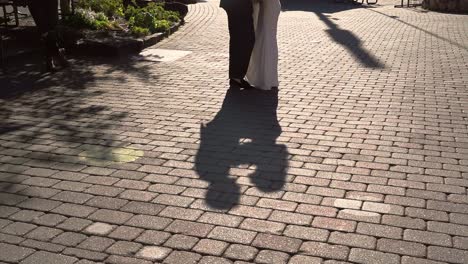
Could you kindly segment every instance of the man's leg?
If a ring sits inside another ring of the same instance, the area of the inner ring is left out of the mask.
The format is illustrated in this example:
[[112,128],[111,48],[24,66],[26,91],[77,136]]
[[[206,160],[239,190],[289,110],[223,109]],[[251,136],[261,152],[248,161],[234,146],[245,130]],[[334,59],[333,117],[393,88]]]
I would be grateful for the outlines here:
[[58,23],[58,0],[42,0],[44,1],[32,0],[28,5],[29,9],[34,20],[41,34],[54,30]]
[[245,77],[249,64],[251,55],[255,42],[255,34],[252,13],[252,5],[250,4],[243,8],[239,8],[239,10],[231,11],[227,10],[229,31],[230,35],[230,51],[229,74],[230,79],[242,79]]

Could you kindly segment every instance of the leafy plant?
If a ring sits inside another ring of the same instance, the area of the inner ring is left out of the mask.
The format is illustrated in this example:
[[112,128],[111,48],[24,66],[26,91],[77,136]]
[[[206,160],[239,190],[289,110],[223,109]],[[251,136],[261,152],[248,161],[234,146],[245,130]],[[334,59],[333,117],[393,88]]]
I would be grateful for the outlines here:
[[146,28],[150,33],[163,32],[168,31],[172,24],[180,21],[178,12],[168,11],[163,8],[162,4],[151,3],[144,7],[140,7],[129,6],[126,11],[125,14],[126,19],[129,21],[129,26],[133,33],[133,28]]
[[136,4],[128,6],[124,13],[123,8],[122,0],[79,0],[75,14],[66,18],[66,23],[71,26],[76,28],[95,29],[116,29],[123,30],[121,24],[125,24],[124,27],[128,26],[128,30],[134,35],[139,36],[145,36],[152,33],[168,31],[173,24],[180,21],[180,16],[177,12],[165,10],[162,3],[150,3],[144,7],[137,7]]
[[146,36],[150,34],[150,32],[148,28],[144,28],[136,26],[134,27],[132,27],[131,30],[132,34],[139,37]]
[[111,23],[105,14],[101,12],[97,13],[93,11],[84,9],[78,8],[73,15],[66,18],[65,23],[71,26],[76,28],[97,29],[105,29],[111,27]]
[[123,9],[124,11],[122,0],[80,0],[78,1],[77,6],[83,9],[87,9],[92,10],[96,12],[101,12],[105,14],[106,16],[111,17],[122,17],[124,14]]

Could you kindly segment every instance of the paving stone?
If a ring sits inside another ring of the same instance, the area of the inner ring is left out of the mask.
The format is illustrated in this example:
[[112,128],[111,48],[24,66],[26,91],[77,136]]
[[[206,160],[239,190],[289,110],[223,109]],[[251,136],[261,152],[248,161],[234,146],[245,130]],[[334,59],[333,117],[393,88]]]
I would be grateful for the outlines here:
[[192,252],[180,251],[173,251],[164,261],[164,263],[173,264],[187,264],[196,263],[203,257],[200,255]]
[[229,244],[225,242],[209,239],[201,239],[195,246],[192,250],[199,253],[204,254],[210,255],[221,256],[228,246]]
[[25,240],[25,239],[19,236],[6,234],[4,233],[0,233],[0,242],[6,242],[12,244],[19,244],[23,241]]
[[[22,184],[26,185],[44,187],[50,187],[60,182],[59,180],[47,178],[37,177],[31,177],[22,182]],[[35,169],[37,168],[32,168]]]
[[338,214],[338,218],[357,221],[361,222],[365,222],[380,223],[381,219],[381,215],[377,213],[372,212],[360,211],[362,210],[343,209],[345,210],[340,210]]
[[455,224],[438,222],[433,221],[429,221],[428,223],[427,221],[427,230],[437,232],[444,233],[452,235],[455,235],[468,236],[468,226]]
[[29,210],[22,210],[15,213],[9,217],[10,220],[17,221],[26,222],[30,222],[44,214],[45,213]]
[[94,197],[86,202],[86,205],[93,206],[91,207],[96,207],[106,209],[116,210],[122,208],[126,203],[127,205],[128,201],[123,199],[107,197],[99,196],[94,196]]
[[128,257],[122,256],[112,255],[107,258],[105,263],[118,264],[151,264],[154,262],[147,260],[146,260],[139,258]]
[[94,185],[87,189],[85,192],[90,194],[97,195],[112,197],[116,197],[117,196],[124,191],[124,189],[115,187],[98,185]]
[[356,222],[347,220],[336,219],[334,218],[317,217],[313,219],[312,225],[313,227],[342,231],[352,232],[355,230],[356,226]]
[[66,248],[62,253],[66,255],[78,257],[76,258],[81,259],[87,259],[100,262],[104,261],[108,256],[108,254],[103,253],[99,252],[82,249],[76,248]]
[[47,242],[35,240],[33,239],[28,239],[21,242],[21,246],[32,248],[37,250],[41,250],[49,252],[59,253],[63,251],[65,248],[65,246]]
[[315,204],[315,205],[319,204],[322,198],[320,197],[321,196],[304,193],[287,192],[282,198],[284,200],[296,202],[300,203]]
[[424,258],[418,258],[406,256],[403,256],[401,259],[401,263],[404,264],[442,264],[445,262],[434,261]]
[[308,255],[319,257],[327,258],[331,259],[346,260],[349,252],[349,248],[345,246],[335,245],[319,242],[314,242],[310,241],[308,242],[304,242],[300,248],[300,251]]
[[115,210],[101,209],[100,209],[91,214],[88,218],[91,220],[99,221],[104,222],[115,224],[122,224],[126,222],[135,215],[132,214]]
[[107,253],[112,254],[127,256],[132,256],[141,248],[141,244],[125,241],[118,241],[115,243],[106,250]]
[[241,229],[251,230],[257,232],[261,232],[273,234],[281,234],[284,229],[285,229],[286,225],[282,223],[280,223],[269,221],[248,218],[244,220],[240,226]]
[[82,230],[93,223],[93,222],[88,220],[79,218],[72,217],[67,219],[59,225],[56,227],[63,229],[71,231],[80,231]]
[[217,226],[209,233],[208,238],[211,238],[225,241],[234,243],[245,244],[250,244],[253,240],[256,235],[256,232],[249,231],[232,228],[227,227],[223,227]]
[[227,259],[218,257],[209,256],[205,256],[198,262],[201,264],[228,264],[233,263],[233,262]]
[[255,205],[260,207],[273,209],[287,211],[293,211],[296,209],[297,205],[297,203],[293,202],[277,200],[273,199],[263,198],[259,200],[259,202]]
[[137,201],[148,202],[154,199],[157,195],[156,193],[144,191],[136,190],[126,190],[121,193],[120,192],[119,198],[125,199],[128,200]]
[[13,222],[2,229],[2,232],[8,234],[21,236],[26,234],[36,228],[38,226],[30,224],[19,222]]
[[312,216],[308,215],[294,213],[282,211],[274,210],[268,219],[269,221],[273,221],[282,222],[288,224],[304,225],[308,225],[310,224],[312,220]]
[[89,176],[88,174],[76,172],[66,171],[59,171],[50,177],[63,180],[75,181],[79,181]]
[[[202,237],[206,237],[210,232],[213,228],[213,225],[191,222],[180,220],[174,220],[165,230],[165,231],[187,235],[191,236]],[[221,235],[224,231],[224,229],[222,229],[217,232],[217,235]]]
[[384,203],[364,202],[362,209],[361,210],[387,214],[403,215],[404,209],[402,206],[385,204]]
[[358,223],[357,229],[357,233],[366,234],[366,235],[389,238],[400,239],[402,238],[403,231],[401,228],[375,224],[367,223]]
[[26,237],[33,239],[44,241],[48,241],[52,239],[63,232],[62,230],[54,228],[40,226],[35,229],[27,234]]
[[36,198],[41,198],[46,199],[50,198],[58,193],[60,193],[60,190],[48,188],[32,186],[30,187],[20,191],[18,194],[24,195]]
[[103,251],[113,244],[115,241],[111,239],[103,237],[94,236],[90,236],[83,241],[78,245],[79,248],[96,251]]
[[236,215],[244,217],[249,217],[262,219],[266,219],[271,214],[272,210],[270,209],[259,208],[250,206],[239,205],[228,212],[231,214]]
[[426,224],[424,220],[415,218],[403,217],[391,215],[384,215],[382,219],[382,224],[383,224],[400,227],[405,228],[420,229],[422,230],[426,228]]
[[256,237],[254,241],[252,242],[252,246],[269,249],[283,251],[291,253],[297,252],[302,242],[301,240],[297,239],[274,235],[269,234],[259,233]]
[[298,209],[297,207],[296,212],[304,214],[321,216],[332,217],[336,217],[338,210],[338,209],[331,207],[322,206],[306,204],[299,204]]
[[1,215],[6,218],[7,217],[21,210],[15,207],[6,206],[0,205],[0,215]]
[[143,215],[136,215],[132,217],[124,224],[131,226],[139,228],[150,229],[161,230],[167,227],[167,226],[173,221],[167,218],[153,216]]
[[133,240],[139,236],[144,231],[143,229],[126,226],[119,226],[113,230],[108,236],[111,238],[122,240]]
[[444,246],[451,247],[452,245],[451,238],[449,235],[445,234],[425,231],[420,231],[416,230],[406,229],[404,232],[404,239],[410,241],[434,245]]
[[350,233],[332,232],[329,239],[328,238],[328,242],[335,244],[343,245],[353,247],[364,248],[373,249],[375,248],[377,243],[377,239],[373,237],[369,236]]
[[468,215],[464,214],[452,213],[450,215],[450,221],[451,223],[460,224],[464,224],[468,222]]
[[138,237],[134,240],[137,242],[154,245],[160,245],[166,241],[171,235],[170,233],[159,231],[150,230],[146,230]]
[[168,206],[159,213],[159,216],[178,219],[187,220],[197,220],[203,213],[203,211],[194,209],[176,207]]
[[146,189],[151,185],[147,182],[138,181],[125,179],[123,179],[114,184],[114,186],[120,187],[128,189],[144,190]]
[[104,223],[96,222],[98,223],[94,223],[87,227],[84,231],[89,234],[104,236],[110,233],[114,228],[114,226]]
[[74,204],[66,203],[64,203],[52,210],[53,213],[55,213],[69,216],[80,217],[86,217],[93,213],[96,209],[92,207]]
[[450,248],[441,247],[433,246],[429,246],[428,249],[428,258],[433,260],[449,262],[450,263],[464,263],[468,262],[468,253],[466,250],[462,250]]
[[462,249],[468,249],[468,237],[459,237],[455,236],[457,237],[453,237],[453,241],[454,247]]
[[22,247],[17,246],[3,243],[0,243],[0,259],[1,261],[12,262],[18,262],[35,252],[33,249]]
[[438,211],[434,210],[430,210],[418,208],[407,207],[406,210],[406,215],[411,216],[409,217],[420,218],[425,220],[440,221],[449,221],[449,217],[447,213],[445,212]]
[[212,212],[206,212],[196,221],[210,224],[219,225],[230,227],[235,227],[239,226],[243,219],[242,217]]
[[121,208],[119,209],[122,211],[138,214],[155,215],[159,214],[165,207],[166,206],[162,205],[150,203],[141,202],[131,201]]
[[18,205],[19,207],[33,210],[42,211],[50,211],[55,208],[61,205],[62,204],[61,202],[53,201],[45,199],[37,198],[30,198],[19,204]]
[[37,251],[22,261],[21,263],[28,264],[62,264],[75,263],[78,259],[74,257],[66,256],[61,254],[57,254],[44,251]]
[[13,222],[8,220],[2,219],[0,219],[0,229],[12,223]]
[[190,250],[196,245],[199,240],[198,238],[190,236],[175,234],[167,240],[164,244],[164,246],[176,249],[183,250]]
[[283,252],[280,252],[268,250],[261,250],[255,259],[255,263],[270,263],[272,264],[287,263],[289,258],[289,255]]
[[390,239],[384,238],[378,240],[377,247],[378,250],[381,251],[400,254],[401,255],[407,255],[419,257],[426,257],[426,248],[423,244]]
[[383,253],[378,251],[374,251],[366,249],[352,248],[349,255],[349,260],[354,262],[368,264],[396,264],[400,263],[400,258],[397,254]]
[[328,230],[315,228],[299,226],[292,225],[288,225],[285,231],[284,230],[284,235],[288,236],[305,240],[309,240],[320,241],[324,242],[328,239],[329,235],[330,232]]
[[331,260],[327,260],[322,263],[327,264],[351,264],[351,262],[343,261]]
[[51,241],[54,243],[61,244],[67,246],[75,246],[79,244],[87,238],[87,236],[79,233],[69,232],[64,232],[56,237]]
[[[66,181],[61,181],[53,186],[53,188],[59,189],[61,190],[77,192],[81,192],[85,190],[91,186],[91,184],[84,183],[80,182]],[[88,195],[82,194],[83,197],[87,196],[90,197],[90,195]],[[63,199],[63,195],[61,198]]]
[[237,259],[249,261],[254,259],[258,252],[258,249],[257,249],[253,247],[244,245],[236,244],[231,244],[226,250],[224,254],[224,256],[225,256],[232,259]]
[[288,263],[291,264],[301,264],[305,263],[312,264],[319,264],[323,263],[323,259],[316,257],[301,255],[294,255],[289,261]]
[[93,185],[103,185],[108,186],[113,185],[119,181],[120,180],[113,177],[95,176],[89,176],[82,180],[82,182],[87,183],[89,183]]
[[32,221],[36,224],[41,225],[54,227],[66,220],[67,218],[61,215],[55,214],[44,214],[36,218]]

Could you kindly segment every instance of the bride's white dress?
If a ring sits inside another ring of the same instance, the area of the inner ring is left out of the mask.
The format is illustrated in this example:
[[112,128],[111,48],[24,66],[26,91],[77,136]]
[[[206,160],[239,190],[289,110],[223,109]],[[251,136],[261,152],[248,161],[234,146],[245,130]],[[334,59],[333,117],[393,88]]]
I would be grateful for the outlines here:
[[265,90],[269,90],[273,87],[278,87],[279,83],[278,78],[278,56],[277,33],[278,20],[281,10],[280,0],[262,0],[261,2],[254,1],[254,14],[255,34],[256,36],[255,43],[246,77],[251,84],[257,88]]

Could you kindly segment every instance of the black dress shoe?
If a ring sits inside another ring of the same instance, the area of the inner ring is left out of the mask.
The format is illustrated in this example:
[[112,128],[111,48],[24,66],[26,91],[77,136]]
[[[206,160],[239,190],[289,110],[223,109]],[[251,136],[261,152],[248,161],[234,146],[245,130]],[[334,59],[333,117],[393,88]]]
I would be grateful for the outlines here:
[[246,81],[242,79],[240,82],[233,79],[230,79],[230,86],[234,88],[242,88],[248,90],[253,89],[255,88]]

